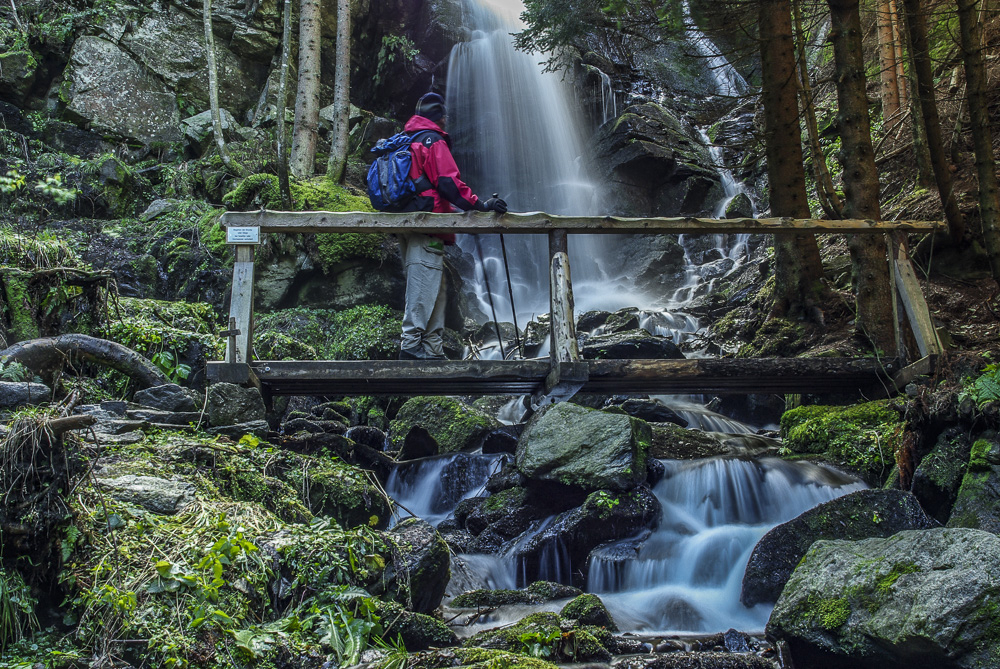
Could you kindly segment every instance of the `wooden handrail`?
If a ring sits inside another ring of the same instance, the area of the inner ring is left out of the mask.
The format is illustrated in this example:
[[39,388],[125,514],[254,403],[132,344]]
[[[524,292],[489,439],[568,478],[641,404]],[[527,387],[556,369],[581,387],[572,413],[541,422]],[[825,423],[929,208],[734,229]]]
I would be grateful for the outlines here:
[[608,216],[565,216],[542,213],[509,213],[501,216],[482,212],[448,213],[322,212],[289,212],[263,210],[256,212],[226,212],[220,222],[225,227],[259,227],[260,232],[279,233],[403,232],[412,233],[504,233],[547,234],[555,230],[563,230],[571,234],[630,234],[639,233],[680,234],[758,233],[791,234],[802,233],[825,234],[881,234],[894,231],[931,232],[945,228],[942,221],[903,220],[899,221],[798,219],[786,218],[762,218],[712,219],[688,217],[666,218],[631,218]]

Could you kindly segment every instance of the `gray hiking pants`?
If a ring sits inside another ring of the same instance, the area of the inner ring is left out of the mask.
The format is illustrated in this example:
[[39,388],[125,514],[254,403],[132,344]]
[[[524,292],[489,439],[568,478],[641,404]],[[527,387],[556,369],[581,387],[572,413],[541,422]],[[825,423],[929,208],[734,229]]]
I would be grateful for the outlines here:
[[427,354],[443,356],[442,339],[445,317],[446,295],[444,277],[444,249],[435,247],[442,244],[441,240],[422,234],[408,234],[398,236],[406,275],[405,305],[402,326],[401,348],[410,349],[422,345]]

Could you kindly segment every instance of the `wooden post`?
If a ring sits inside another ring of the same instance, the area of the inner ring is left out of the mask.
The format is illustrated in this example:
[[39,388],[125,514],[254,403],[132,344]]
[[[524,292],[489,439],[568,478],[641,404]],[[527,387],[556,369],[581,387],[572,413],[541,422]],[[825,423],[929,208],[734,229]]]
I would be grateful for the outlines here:
[[897,231],[891,234],[891,256],[895,284],[921,357],[940,355],[943,351],[943,347],[937,334],[927,305],[909,257],[905,232]]
[[[230,313],[231,324],[235,318],[235,328],[240,332],[227,343],[226,361],[245,364],[250,362],[252,345],[253,293],[254,271],[254,245],[236,245]],[[235,351],[230,350],[234,341]]]
[[892,308],[895,342],[896,349],[895,354],[901,365],[905,366],[909,363],[906,342],[906,328],[904,324],[905,312],[900,295],[895,282],[896,268],[896,255],[891,235],[886,234],[885,238],[887,249],[889,280],[892,298]]
[[580,358],[576,337],[574,308],[568,252],[567,235],[565,229],[553,230],[549,235],[550,272],[550,327],[551,345],[550,358],[553,364],[560,362],[578,362]]

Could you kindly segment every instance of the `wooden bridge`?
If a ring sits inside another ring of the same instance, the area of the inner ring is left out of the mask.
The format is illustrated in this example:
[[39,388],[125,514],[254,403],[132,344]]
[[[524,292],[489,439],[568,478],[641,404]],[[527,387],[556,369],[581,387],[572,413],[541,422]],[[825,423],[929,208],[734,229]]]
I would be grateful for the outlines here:
[[[567,399],[576,393],[635,394],[708,393],[712,394],[890,392],[916,375],[929,372],[941,346],[907,252],[906,232],[934,232],[941,223],[929,221],[822,220],[777,218],[763,219],[639,218],[557,216],[540,213],[495,215],[487,214],[279,212],[225,213],[222,222],[236,253],[226,356],[225,361],[209,363],[209,380],[258,385],[265,395],[455,395],[532,394],[535,406]],[[886,239],[891,277],[896,297],[894,307],[897,349],[893,358],[778,358],[661,360],[582,360],[577,346],[567,234],[599,234],[876,234]],[[253,359],[254,251],[263,234],[345,232],[546,234],[549,240],[551,337],[550,356],[548,360],[382,361],[270,361]],[[919,355],[909,355],[904,342],[912,335]]]

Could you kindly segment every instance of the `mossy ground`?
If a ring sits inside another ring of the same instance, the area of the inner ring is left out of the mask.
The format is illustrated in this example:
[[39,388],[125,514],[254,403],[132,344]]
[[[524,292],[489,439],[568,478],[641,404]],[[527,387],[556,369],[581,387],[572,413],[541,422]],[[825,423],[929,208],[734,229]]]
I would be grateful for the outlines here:
[[260,358],[273,360],[292,359],[306,360],[317,359],[339,359],[343,360],[384,359],[394,358],[398,351],[398,338],[401,327],[400,315],[388,307],[377,305],[363,305],[340,311],[301,308],[287,309],[260,316],[256,324],[255,343]]
[[490,430],[499,427],[499,422],[487,414],[480,412],[464,402],[451,397],[416,397],[406,402],[390,425],[390,437],[397,448],[401,447],[406,435],[413,426],[418,425],[427,429],[438,445],[441,453],[455,452],[476,446],[476,440]]

